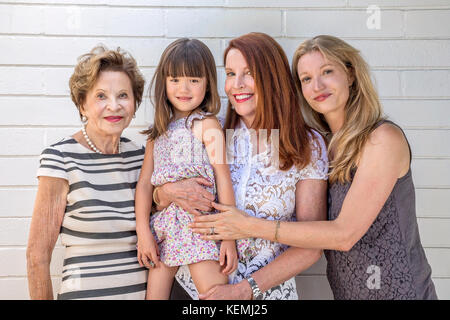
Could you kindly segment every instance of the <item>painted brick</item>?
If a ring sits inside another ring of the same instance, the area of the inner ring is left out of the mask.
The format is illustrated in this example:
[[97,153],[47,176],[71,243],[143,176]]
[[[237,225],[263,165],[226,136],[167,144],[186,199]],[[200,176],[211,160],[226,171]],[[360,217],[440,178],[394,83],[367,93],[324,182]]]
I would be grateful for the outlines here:
[[448,205],[448,199],[450,199],[450,189],[420,189],[416,188],[416,208],[418,217],[437,217],[450,218],[450,209]]
[[264,32],[273,36],[277,36],[281,35],[281,12],[278,10],[259,10],[257,11],[245,9],[238,10],[234,9],[174,9],[167,11],[167,29],[168,31],[167,36],[172,37],[181,37],[185,36],[196,37],[236,37],[251,32]]
[[450,219],[440,219],[422,218],[418,218],[418,223],[421,240],[423,247],[434,248],[449,248],[450,244],[450,239],[448,236],[448,230],[450,230]]
[[449,26],[450,16],[450,9],[445,10],[442,9],[438,10],[429,10],[407,11],[405,14],[405,35],[409,37],[423,37],[436,38],[443,37],[447,38],[450,37],[450,30]]
[[297,290],[300,300],[333,300],[333,295],[326,276],[297,276],[296,278]]
[[36,188],[5,188],[0,190],[0,218],[7,217],[31,217],[33,211],[36,194]]
[[44,129],[33,129],[23,128],[0,128],[0,136],[9,138],[4,139],[0,139],[0,148],[2,155],[36,155],[40,153],[44,145]]
[[117,36],[164,36],[164,12],[160,9],[150,9],[142,8],[136,9],[132,8],[94,7],[84,7],[72,6],[62,7],[58,6],[54,7],[44,7],[43,18],[45,23],[44,30],[45,34],[54,35],[80,35]]
[[417,187],[442,187],[449,188],[450,182],[450,170],[447,169],[450,168],[450,159],[413,159],[412,164],[413,175],[416,188]]
[[431,128],[450,128],[450,112],[449,101],[444,99],[438,100],[415,100],[411,99],[405,100],[392,100],[382,99],[382,104],[386,113],[391,119],[404,128],[422,127]]
[[411,71],[402,71],[401,74],[402,89],[405,96],[414,97],[450,97],[450,70],[413,70]]
[[347,10],[338,12],[333,10],[293,10],[286,12],[286,28],[287,36],[292,37],[311,37],[321,34],[328,34],[340,37],[366,37],[370,38],[389,37],[400,37],[403,35],[402,26],[402,12],[393,10],[382,13],[380,20],[380,29],[369,29],[367,26],[367,21],[370,16],[365,10]]

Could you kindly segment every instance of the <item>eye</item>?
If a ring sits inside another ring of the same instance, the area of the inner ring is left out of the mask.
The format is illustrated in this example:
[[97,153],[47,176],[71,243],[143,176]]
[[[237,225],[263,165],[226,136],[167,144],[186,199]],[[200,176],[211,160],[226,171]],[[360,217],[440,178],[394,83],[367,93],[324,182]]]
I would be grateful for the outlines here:
[[195,83],[199,83],[200,81],[200,79],[191,79],[191,82]]
[[301,83],[307,83],[312,79],[310,77],[306,76],[307,77],[302,77],[304,78],[300,79]]
[[236,74],[234,72],[230,71],[228,72],[226,72],[226,76],[229,77],[233,76]]
[[118,96],[121,98],[127,98],[128,96],[128,94],[126,93],[122,93]]
[[170,78],[170,80],[168,81],[176,83],[180,80],[177,78]]
[[98,93],[97,96],[97,98],[102,99],[106,98],[106,96],[102,93]]
[[334,72],[333,71],[332,69],[325,69],[323,73],[326,75],[326,74],[330,74]]

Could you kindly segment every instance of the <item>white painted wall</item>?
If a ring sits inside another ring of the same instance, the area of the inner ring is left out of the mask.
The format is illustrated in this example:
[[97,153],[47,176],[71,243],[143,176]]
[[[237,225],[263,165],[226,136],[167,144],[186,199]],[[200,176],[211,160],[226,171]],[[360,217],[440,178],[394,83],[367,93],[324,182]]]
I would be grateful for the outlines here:
[[[25,252],[37,183],[35,176],[40,152],[44,147],[79,129],[78,114],[69,97],[68,80],[78,57],[100,42],[110,47],[119,46],[133,53],[147,80],[151,78],[163,49],[177,37],[195,37],[205,42],[213,52],[218,66],[220,90],[224,103],[222,53],[228,39],[253,31],[266,32],[277,39],[291,60],[295,48],[305,39],[318,34],[331,34],[342,38],[361,50],[371,66],[386,113],[404,128],[412,146],[414,179],[416,187],[418,221],[423,244],[433,271],[433,277],[439,298],[450,299],[450,142],[450,0],[277,0],[146,0],[1,0],[0,5],[0,257],[0,299],[28,299]],[[332,297],[325,275],[326,259],[321,261],[298,277],[300,296],[305,299],[328,299]],[[151,122],[151,107],[147,98],[127,132],[128,137],[144,141],[137,133]],[[57,291],[64,249],[58,244],[54,251],[51,272]],[[378,5],[380,9],[380,29],[369,29],[366,24],[372,13],[366,11],[369,5]]]

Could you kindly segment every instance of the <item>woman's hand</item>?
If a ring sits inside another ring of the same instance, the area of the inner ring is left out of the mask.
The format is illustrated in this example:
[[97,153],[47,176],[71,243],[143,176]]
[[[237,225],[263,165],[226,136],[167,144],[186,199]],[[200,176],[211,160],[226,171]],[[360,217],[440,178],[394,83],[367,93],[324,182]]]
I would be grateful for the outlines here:
[[251,288],[248,281],[244,280],[236,284],[217,285],[212,288],[204,294],[199,294],[199,299],[202,300],[252,300],[252,293]]
[[[193,232],[202,234],[202,239],[209,240],[233,240],[247,238],[251,236],[248,232],[249,228],[248,228],[251,218],[244,212],[235,207],[212,202],[212,206],[216,209],[223,212],[209,215],[203,215],[194,217],[194,222],[189,225]],[[213,230],[214,234],[209,233]]]
[[138,253],[137,255],[138,261],[141,267],[144,266],[147,268],[155,267],[159,267],[159,249],[157,244],[153,235],[150,232],[145,234],[138,234],[138,240],[137,249]]
[[[175,203],[193,215],[202,215],[198,210],[207,212],[212,210],[211,202],[215,200],[214,195],[207,191],[203,186],[214,186],[211,182],[203,178],[192,178],[164,184],[158,192],[160,202],[162,207],[166,207],[171,203]],[[157,208],[159,211],[160,207]]]
[[237,269],[238,263],[237,256],[236,245],[235,241],[222,241],[220,248],[220,265],[225,268],[222,271],[223,274],[229,275]]

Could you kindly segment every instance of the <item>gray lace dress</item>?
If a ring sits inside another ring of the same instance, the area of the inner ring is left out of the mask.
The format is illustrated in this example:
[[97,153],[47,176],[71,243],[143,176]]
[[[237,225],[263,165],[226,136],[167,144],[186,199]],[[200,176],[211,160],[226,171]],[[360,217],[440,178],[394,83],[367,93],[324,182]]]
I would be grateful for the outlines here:
[[[399,178],[378,216],[365,235],[347,252],[331,250],[324,250],[328,262],[327,275],[335,299],[356,299],[373,300],[400,299],[437,299],[435,289],[431,277],[431,269],[428,263],[420,239],[415,210],[415,194],[411,168],[404,177]],[[336,183],[330,184],[328,199],[328,220],[337,219],[345,197],[351,186],[351,182],[343,184]],[[377,127],[385,122],[393,123],[385,120],[378,123]]]

